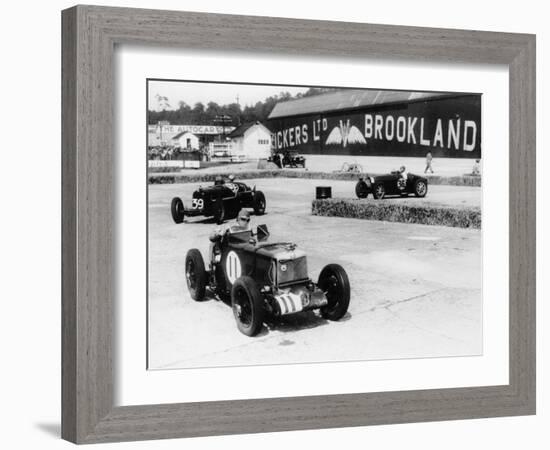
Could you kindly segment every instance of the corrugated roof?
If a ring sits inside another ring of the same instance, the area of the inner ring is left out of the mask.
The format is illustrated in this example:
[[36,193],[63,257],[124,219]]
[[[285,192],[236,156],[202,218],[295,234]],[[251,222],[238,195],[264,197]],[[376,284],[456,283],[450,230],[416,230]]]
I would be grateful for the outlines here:
[[358,108],[364,106],[369,106],[404,102],[442,97],[457,94],[452,94],[440,92],[422,92],[400,91],[377,90],[355,89],[343,89],[338,91],[277,103],[270,114],[268,118],[269,119],[315,113],[320,113],[337,110]]

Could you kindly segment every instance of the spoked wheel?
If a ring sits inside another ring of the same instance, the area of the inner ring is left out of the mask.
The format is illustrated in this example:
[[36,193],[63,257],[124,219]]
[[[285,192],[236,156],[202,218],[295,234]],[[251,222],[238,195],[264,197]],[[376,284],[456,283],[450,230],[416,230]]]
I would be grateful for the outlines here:
[[367,198],[369,190],[368,186],[366,182],[362,180],[358,181],[355,187],[355,192],[358,198]]
[[374,188],[373,193],[373,197],[376,199],[383,199],[383,198],[385,195],[385,189],[383,185],[384,184],[377,184]]
[[175,197],[172,199],[171,206],[171,211],[172,217],[175,223],[178,224],[183,222],[184,218],[184,206],[182,201],[179,197]]
[[253,205],[254,213],[257,215],[262,215],[265,213],[266,205],[265,195],[260,191],[256,191],[254,194],[253,201]]
[[190,249],[186,255],[185,268],[185,273],[188,289],[193,300],[198,301],[202,301],[205,296],[205,292],[207,281],[207,274],[202,256],[198,249]]
[[239,331],[248,336],[255,336],[262,328],[265,311],[264,312],[262,296],[255,281],[250,277],[244,276],[237,279],[233,285],[231,295],[232,307]]
[[321,308],[321,314],[323,318],[334,321],[341,319],[346,313],[348,309],[350,300],[350,286],[348,277],[344,269],[339,264],[329,264],[323,268],[319,276],[318,287],[325,292],[328,301],[327,305]]
[[414,186],[414,190],[415,196],[420,197],[425,197],[427,193],[428,187],[426,182],[422,180],[417,180]]

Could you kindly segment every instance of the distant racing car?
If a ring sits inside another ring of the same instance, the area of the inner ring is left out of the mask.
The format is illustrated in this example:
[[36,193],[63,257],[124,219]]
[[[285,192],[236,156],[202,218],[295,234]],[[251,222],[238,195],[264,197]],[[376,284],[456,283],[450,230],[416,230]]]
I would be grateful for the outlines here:
[[171,202],[171,214],[175,223],[179,224],[183,222],[186,216],[198,216],[213,217],[218,224],[222,223],[227,219],[236,217],[240,209],[245,208],[253,208],[255,215],[264,215],[266,208],[266,202],[265,195],[255,187],[251,188],[246,184],[241,182],[226,182],[222,179],[217,179],[213,185],[206,187],[200,187],[192,193],[191,208],[185,208],[183,201],[178,197],[174,197]]
[[355,187],[355,191],[358,198],[367,198],[370,192],[375,199],[381,199],[387,196],[393,195],[406,196],[413,193],[416,197],[425,197],[428,191],[428,182],[427,178],[409,173],[404,176],[402,172],[393,170],[390,174],[375,176],[374,177],[366,175],[360,177]]
[[280,168],[306,168],[306,161],[305,157],[295,152],[286,151],[284,152],[277,152],[272,155],[268,160],[276,164]]
[[254,336],[260,331],[267,316],[277,317],[309,310],[318,309],[323,318],[334,321],[341,319],[347,312],[350,300],[350,284],[345,270],[339,264],[328,264],[322,270],[316,284],[309,278],[307,268],[307,258],[305,252],[297,248],[296,244],[288,242],[268,242],[269,233],[265,225],[259,225],[255,234],[251,231],[227,232],[218,237],[212,247],[210,263],[206,268],[201,252],[197,249],[190,249],[186,255],[185,272],[188,289],[193,300],[201,301],[206,297],[207,287],[223,300],[231,300],[231,304],[238,329],[247,336]]

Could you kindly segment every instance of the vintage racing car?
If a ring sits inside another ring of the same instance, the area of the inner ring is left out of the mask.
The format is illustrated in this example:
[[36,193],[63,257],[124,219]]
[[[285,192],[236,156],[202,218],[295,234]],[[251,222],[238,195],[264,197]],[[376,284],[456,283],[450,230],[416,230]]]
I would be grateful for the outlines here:
[[243,208],[253,208],[255,215],[264,215],[266,207],[266,200],[263,192],[256,190],[256,187],[251,188],[243,182],[226,182],[223,180],[217,180],[213,185],[206,187],[199,187],[192,195],[191,208],[185,208],[182,200],[178,197],[174,197],[171,202],[171,212],[174,222],[178,224],[184,221],[185,216],[198,216],[213,217],[218,224],[222,223],[227,219],[236,217],[239,211]]
[[341,167],[340,170],[332,171],[335,173],[354,173],[359,174],[363,172],[363,167],[359,164],[355,162],[350,163],[346,162],[344,162]]
[[232,232],[228,230],[217,238],[212,247],[210,264],[206,267],[200,251],[196,249],[188,250],[185,262],[185,273],[187,284],[191,297],[198,302],[206,297],[206,288],[217,294],[220,299],[230,301],[238,329],[247,336],[254,336],[260,331],[267,316],[276,317],[319,308],[322,318],[335,321],[341,319],[347,312],[350,300],[350,284],[345,270],[338,264],[329,264],[322,269],[316,284],[308,276],[306,254],[293,243],[285,242],[272,242],[268,240],[269,234],[265,225],[259,225],[255,234],[251,231]]
[[280,168],[306,168],[306,161],[305,157],[295,152],[285,151],[287,152],[276,152],[267,160],[274,163]]
[[428,190],[428,180],[424,177],[408,173],[405,177],[400,171],[393,171],[389,174],[372,177],[367,175],[361,176],[355,187],[355,191],[358,198],[366,198],[370,192],[375,199],[381,199],[390,195],[398,195],[405,196],[412,194],[418,197],[425,197]]

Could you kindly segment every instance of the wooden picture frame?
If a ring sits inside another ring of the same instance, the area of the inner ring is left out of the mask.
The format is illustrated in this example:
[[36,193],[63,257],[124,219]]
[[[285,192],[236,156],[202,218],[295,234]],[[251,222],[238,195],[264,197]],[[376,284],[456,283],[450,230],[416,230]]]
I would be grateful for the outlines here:
[[[88,6],[76,6],[62,12],[62,237],[62,438],[77,443],[87,443],[279,431],[534,414],[535,410],[535,39],[534,35],[351,23]],[[509,385],[495,386],[245,400],[113,407],[113,334],[114,269],[113,256],[113,131],[113,53],[116,44],[146,44],[171,47],[314,55],[329,58],[352,57],[379,57],[420,61],[504,64],[509,68],[510,215],[509,342]]]

